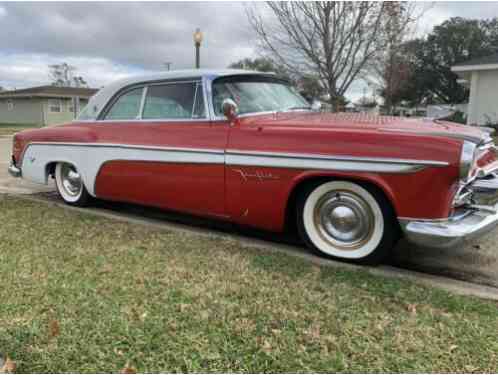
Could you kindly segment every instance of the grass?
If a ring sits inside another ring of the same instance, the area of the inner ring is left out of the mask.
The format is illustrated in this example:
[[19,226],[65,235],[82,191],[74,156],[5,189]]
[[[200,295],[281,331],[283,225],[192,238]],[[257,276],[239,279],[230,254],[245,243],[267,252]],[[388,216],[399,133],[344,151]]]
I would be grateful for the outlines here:
[[0,195],[0,269],[2,284],[0,291],[0,350],[16,362],[18,372],[80,372],[87,373],[118,372],[126,367],[144,372],[498,372],[498,308],[496,303],[452,295],[439,290],[426,288],[404,281],[376,277],[363,272],[318,267],[300,259],[241,246],[236,241],[150,229]]
[[17,132],[31,128],[35,128],[39,127],[39,126],[32,124],[12,124],[0,123],[0,136],[12,135],[13,134]]

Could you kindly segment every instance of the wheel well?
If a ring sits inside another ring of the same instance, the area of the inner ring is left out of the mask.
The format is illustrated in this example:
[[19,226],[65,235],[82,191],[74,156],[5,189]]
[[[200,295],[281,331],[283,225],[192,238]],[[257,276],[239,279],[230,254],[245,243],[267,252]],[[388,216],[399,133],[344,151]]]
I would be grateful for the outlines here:
[[46,170],[46,175],[48,179],[48,176],[54,177],[55,175],[55,170],[57,163],[58,162],[52,162],[48,164],[47,163]]
[[289,233],[296,233],[297,230],[296,213],[297,204],[299,196],[303,193],[308,186],[312,184],[319,184],[334,180],[340,180],[354,182],[364,187],[368,187],[375,190],[379,193],[383,195],[386,200],[390,205],[390,207],[394,215],[396,215],[396,211],[391,200],[384,190],[374,183],[364,180],[340,177],[322,176],[314,176],[301,181],[292,189],[287,202],[285,216],[285,225],[284,230]]

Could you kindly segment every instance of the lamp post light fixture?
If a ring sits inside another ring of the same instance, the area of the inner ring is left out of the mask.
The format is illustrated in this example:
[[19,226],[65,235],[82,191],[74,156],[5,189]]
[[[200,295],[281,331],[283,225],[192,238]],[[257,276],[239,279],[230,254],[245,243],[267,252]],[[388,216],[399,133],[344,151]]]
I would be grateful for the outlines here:
[[195,65],[196,69],[200,69],[200,46],[203,39],[203,35],[199,28],[198,27],[193,35],[193,36],[195,47]]

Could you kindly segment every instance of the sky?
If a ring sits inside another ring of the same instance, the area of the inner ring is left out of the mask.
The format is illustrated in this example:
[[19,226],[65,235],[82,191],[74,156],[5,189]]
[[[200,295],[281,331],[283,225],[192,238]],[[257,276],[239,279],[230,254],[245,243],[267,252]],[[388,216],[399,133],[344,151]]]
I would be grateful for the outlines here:
[[[207,68],[226,68],[230,63],[246,57],[257,57],[258,52],[255,48],[255,40],[245,13],[246,4],[239,2],[182,2],[170,3],[70,2],[45,3],[41,2],[0,2],[0,86],[7,88],[21,88],[49,83],[48,65],[66,62],[76,67],[79,75],[83,76],[92,87],[100,87],[114,80],[128,75],[146,73],[165,69],[164,62],[170,62],[172,70],[193,68],[194,60],[193,31],[199,27],[205,36],[201,48],[201,66]],[[498,16],[498,2],[437,2],[423,4],[428,9],[418,25],[417,33],[422,34],[430,31],[432,27],[451,17],[488,18]],[[363,95],[366,85],[360,81],[354,84],[347,93],[348,98],[354,101]]]

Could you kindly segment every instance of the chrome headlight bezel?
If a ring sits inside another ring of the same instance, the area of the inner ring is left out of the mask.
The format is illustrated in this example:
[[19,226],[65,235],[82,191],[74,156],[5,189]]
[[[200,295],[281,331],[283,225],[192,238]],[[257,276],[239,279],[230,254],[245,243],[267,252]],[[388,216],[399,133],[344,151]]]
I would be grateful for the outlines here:
[[465,181],[469,180],[471,172],[476,160],[477,150],[477,146],[475,143],[468,141],[463,141],[460,159],[459,172],[460,180]]

